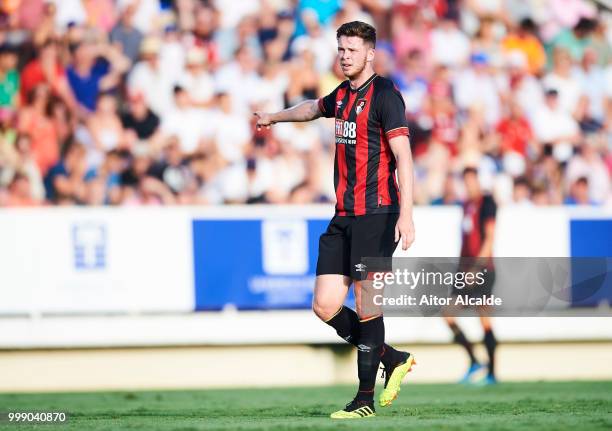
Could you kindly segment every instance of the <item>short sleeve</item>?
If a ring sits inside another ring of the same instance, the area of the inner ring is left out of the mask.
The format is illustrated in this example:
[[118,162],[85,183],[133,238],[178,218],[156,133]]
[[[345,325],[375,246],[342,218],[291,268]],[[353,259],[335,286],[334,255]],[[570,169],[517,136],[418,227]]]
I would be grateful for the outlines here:
[[490,220],[494,220],[496,216],[497,206],[493,198],[489,195],[484,195],[481,212],[481,218],[483,222]]
[[335,116],[336,97],[339,87],[336,87],[329,95],[323,97],[318,100],[318,107],[323,116],[327,118],[330,118]]
[[405,103],[400,93],[394,88],[390,88],[382,91],[377,104],[379,112],[379,116],[382,129],[388,139],[403,135],[409,136],[409,132],[408,125],[405,113]]

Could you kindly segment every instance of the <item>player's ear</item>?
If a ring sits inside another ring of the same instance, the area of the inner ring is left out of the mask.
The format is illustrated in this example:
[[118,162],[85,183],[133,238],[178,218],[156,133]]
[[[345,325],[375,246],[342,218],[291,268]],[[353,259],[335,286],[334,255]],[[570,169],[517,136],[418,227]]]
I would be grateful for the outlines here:
[[374,47],[369,47],[367,53],[367,55],[366,60],[369,62],[373,62],[375,57],[375,51]]

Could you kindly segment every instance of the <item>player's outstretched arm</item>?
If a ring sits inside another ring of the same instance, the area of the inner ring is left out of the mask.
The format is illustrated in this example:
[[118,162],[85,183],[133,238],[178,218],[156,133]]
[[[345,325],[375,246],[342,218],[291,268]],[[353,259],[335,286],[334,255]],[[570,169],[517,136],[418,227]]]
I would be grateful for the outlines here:
[[271,125],[280,122],[302,122],[314,120],[322,116],[321,112],[318,105],[318,100],[307,100],[290,108],[273,113],[267,113],[258,111],[253,114],[258,118],[257,125],[256,124],[258,131],[263,127],[270,128]]
[[400,215],[395,230],[395,241],[402,240],[402,249],[407,250],[413,242],[415,238],[415,233],[412,214],[413,206],[413,183],[414,179],[412,158],[408,136],[400,135],[390,139],[389,143],[396,160],[398,179],[400,194]]

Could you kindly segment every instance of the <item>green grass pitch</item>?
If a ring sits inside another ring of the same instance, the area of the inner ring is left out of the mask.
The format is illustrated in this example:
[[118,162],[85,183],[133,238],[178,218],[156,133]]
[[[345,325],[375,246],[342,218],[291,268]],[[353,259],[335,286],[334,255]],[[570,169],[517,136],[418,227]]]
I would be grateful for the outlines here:
[[536,382],[532,383],[503,383],[493,387],[468,387],[457,385],[435,385],[405,384],[398,400],[390,407],[377,409],[377,417],[359,420],[341,421],[328,419],[329,413],[343,406],[354,395],[354,388],[346,386],[302,388],[217,390],[103,392],[44,394],[0,394],[0,411],[69,411],[70,421],[63,426],[41,425],[35,426],[0,423],[0,428],[10,430],[40,429],[101,430],[268,430],[336,430],[521,430],[612,430],[612,382]]

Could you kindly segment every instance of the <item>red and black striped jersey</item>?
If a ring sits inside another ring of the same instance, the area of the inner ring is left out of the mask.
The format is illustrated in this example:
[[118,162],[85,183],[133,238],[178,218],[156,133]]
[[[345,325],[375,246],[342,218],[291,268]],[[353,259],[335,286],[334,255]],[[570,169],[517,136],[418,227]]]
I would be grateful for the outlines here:
[[409,135],[403,98],[390,79],[374,75],[356,90],[351,88],[348,80],[343,82],[332,93],[318,100],[319,109],[325,117],[335,117],[335,137],[336,147],[334,167],[334,182],[336,193],[336,214],[342,216],[358,216],[367,214],[399,212],[399,191],[395,176],[396,164],[395,158],[390,148],[389,140],[398,135]]

